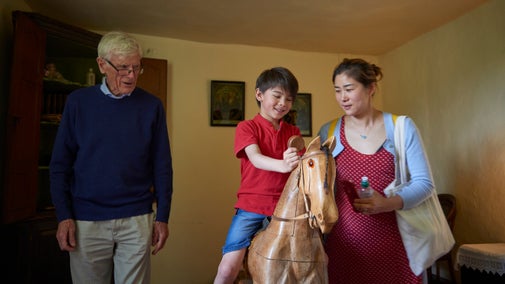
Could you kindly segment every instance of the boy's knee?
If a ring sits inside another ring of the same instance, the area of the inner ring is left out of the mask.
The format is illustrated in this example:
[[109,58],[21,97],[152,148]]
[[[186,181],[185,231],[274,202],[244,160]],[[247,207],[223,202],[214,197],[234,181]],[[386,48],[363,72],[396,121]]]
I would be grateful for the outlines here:
[[219,267],[218,272],[220,275],[225,276],[232,276],[236,274],[237,274],[240,269],[240,266],[236,266],[235,264],[231,263],[222,263]]

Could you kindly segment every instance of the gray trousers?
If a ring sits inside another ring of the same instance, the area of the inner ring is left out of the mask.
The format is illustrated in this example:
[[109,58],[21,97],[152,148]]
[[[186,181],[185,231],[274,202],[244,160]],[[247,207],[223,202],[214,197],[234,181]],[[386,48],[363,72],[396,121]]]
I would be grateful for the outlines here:
[[150,283],[150,251],[152,239],[153,221],[153,213],[126,218],[103,221],[76,221],[76,250],[70,253],[70,265],[73,284],[110,284],[113,274],[115,282],[123,284],[132,283]]

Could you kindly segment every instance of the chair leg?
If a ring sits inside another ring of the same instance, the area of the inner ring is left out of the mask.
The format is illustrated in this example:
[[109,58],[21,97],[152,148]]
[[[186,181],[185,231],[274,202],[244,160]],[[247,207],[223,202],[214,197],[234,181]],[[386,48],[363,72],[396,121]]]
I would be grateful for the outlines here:
[[433,280],[432,267],[433,266],[429,266],[427,269],[427,273],[428,281],[431,282],[429,281]]
[[[451,279],[451,283],[454,283],[455,279],[455,274],[453,265],[452,256],[449,256],[446,260],[448,265],[448,269],[450,274]],[[440,260],[436,262],[435,261],[436,271],[436,281],[439,282],[440,282],[441,277],[440,276]],[[433,280],[433,276],[431,274],[431,267],[429,267],[428,270],[429,280]]]
[[454,269],[452,258],[452,257],[451,255],[448,259],[448,262],[449,268],[448,268],[451,276],[451,280],[454,284],[454,281],[456,281]]
[[440,282],[440,265],[438,261],[435,263],[436,267],[436,278],[437,282]]

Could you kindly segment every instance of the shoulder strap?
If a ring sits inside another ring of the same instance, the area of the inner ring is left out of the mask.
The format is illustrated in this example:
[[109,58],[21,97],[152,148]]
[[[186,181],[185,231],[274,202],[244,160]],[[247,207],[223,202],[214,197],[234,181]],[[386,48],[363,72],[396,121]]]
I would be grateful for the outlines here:
[[333,134],[335,130],[337,123],[339,119],[340,118],[337,118],[332,121],[331,122],[328,129],[328,133],[327,137],[329,137],[333,136]]

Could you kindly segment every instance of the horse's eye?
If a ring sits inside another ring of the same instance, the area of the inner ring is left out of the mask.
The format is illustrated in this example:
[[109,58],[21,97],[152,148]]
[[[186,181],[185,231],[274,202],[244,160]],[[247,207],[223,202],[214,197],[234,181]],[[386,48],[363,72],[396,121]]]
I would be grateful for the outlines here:
[[313,168],[314,166],[314,162],[311,158],[308,162],[309,167]]

